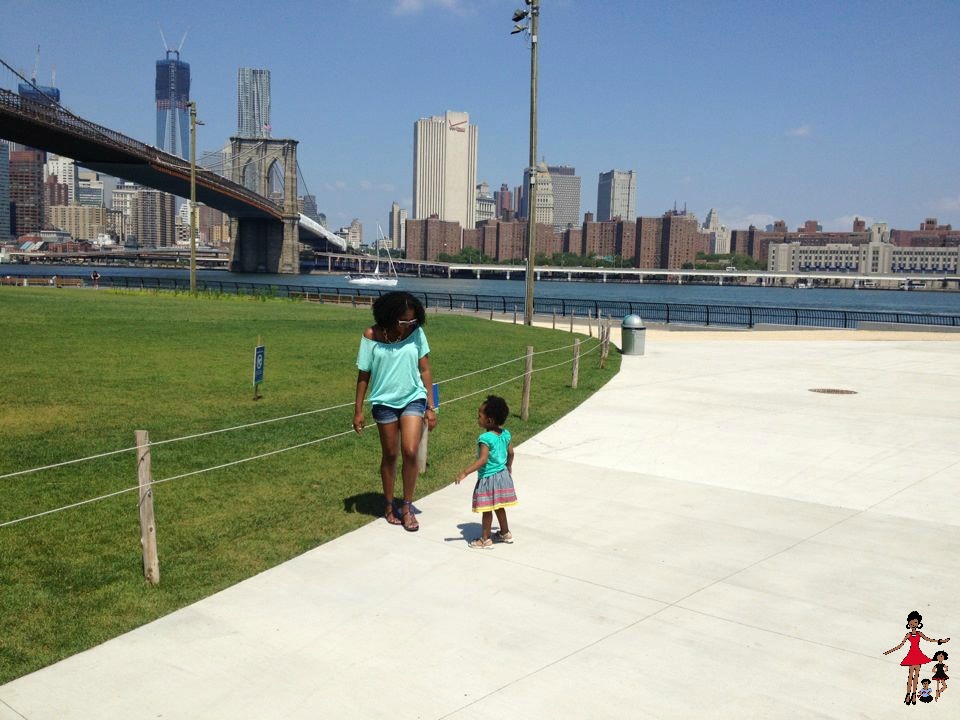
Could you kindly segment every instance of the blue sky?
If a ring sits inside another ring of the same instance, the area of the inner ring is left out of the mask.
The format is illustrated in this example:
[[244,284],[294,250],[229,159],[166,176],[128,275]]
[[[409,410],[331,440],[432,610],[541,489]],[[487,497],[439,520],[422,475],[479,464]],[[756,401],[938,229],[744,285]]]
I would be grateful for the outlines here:
[[[638,171],[637,213],[651,216],[683,203],[702,220],[712,206],[726,225],[737,228],[784,218],[791,228],[816,218],[828,229],[848,229],[853,215],[915,229],[927,215],[960,227],[960,54],[957,50],[960,4],[955,0],[813,2],[542,0],[540,59],[538,154],[550,163],[572,165],[583,180],[583,211],[595,211],[597,175],[613,168]],[[271,69],[273,135],[299,139],[299,166],[333,229],[359,217],[369,241],[379,221],[385,228],[391,201],[411,206],[413,124],[417,119],[451,110],[467,111],[479,129],[478,182],[519,184],[528,159],[529,51],[521,36],[510,36],[511,14],[524,0],[408,0],[142,1],[7,0],[0,32],[0,58],[31,72],[37,43],[41,48],[38,78],[46,84],[54,67],[64,105],[83,116],[147,142],[155,142],[154,63],[164,55],[158,26],[174,47],[188,30],[181,57],[192,65],[192,93],[204,122],[197,141],[201,150],[216,149],[236,130],[236,69],[245,66]],[[14,78],[3,70],[0,79],[9,88]]]

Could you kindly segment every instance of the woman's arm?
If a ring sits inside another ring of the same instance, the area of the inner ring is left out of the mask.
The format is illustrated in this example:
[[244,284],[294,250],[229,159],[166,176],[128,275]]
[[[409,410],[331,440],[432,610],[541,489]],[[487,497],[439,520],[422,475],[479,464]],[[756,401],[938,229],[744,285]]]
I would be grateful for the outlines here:
[[368,387],[370,376],[370,371],[358,371],[355,402],[355,412],[353,422],[353,428],[358,434],[363,431],[365,424],[363,409],[363,403]]
[[931,638],[925,635],[922,631],[918,631],[919,635],[924,639],[930,642],[935,642],[939,645],[948,642],[950,638],[941,639],[937,639]]
[[885,655],[889,654],[901,648],[907,641],[910,633],[907,633],[899,645],[883,653]]
[[433,430],[437,423],[437,419],[436,410],[433,406],[433,390],[432,373],[429,361],[429,355],[424,355],[418,362],[419,373],[427,394],[426,402],[427,406],[425,416],[428,426],[428,430]]
[[467,468],[460,472],[456,478],[455,483],[458,484],[468,475],[477,471],[485,465],[489,456],[489,450],[488,446],[482,443],[478,443],[479,448],[479,456],[477,460]]

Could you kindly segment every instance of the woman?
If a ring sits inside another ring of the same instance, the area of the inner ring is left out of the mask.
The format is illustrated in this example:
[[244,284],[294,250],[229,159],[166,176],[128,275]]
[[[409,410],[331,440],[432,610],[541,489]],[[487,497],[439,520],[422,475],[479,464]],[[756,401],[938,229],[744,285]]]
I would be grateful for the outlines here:
[[[424,421],[431,431],[438,422],[431,395],[426,388],[432,388],[432,376],[429,361],[429,346],[422,328],[427,319],[423,306],[417,298],[407,292],[392,292],[381,296],[373,304],[374,325],[366,329],[361,340],[357,362],[358,371],[353,428],[359,435],[365,428],[363,404],[368,388],[373,418],[377,424],[382,452],[380,468],[385,504],[384,518],[392,525],[402,524],[405,530],[413,532],[420,528],[411,508],[417,479],[417,456]],[[400,519],[396,516],[394,502],[397,458],[402,453],[403,504]]]

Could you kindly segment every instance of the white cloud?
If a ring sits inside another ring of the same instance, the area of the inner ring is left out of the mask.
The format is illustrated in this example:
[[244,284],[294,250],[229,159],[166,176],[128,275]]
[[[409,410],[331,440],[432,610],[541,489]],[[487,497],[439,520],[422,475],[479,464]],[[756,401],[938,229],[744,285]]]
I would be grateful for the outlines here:
[[809,125],[803,125],[798,127],[789,129],[784,134],[789,137],[807,137],[811,135],[811,129]]
[[395,191],[395,186],[390,183],[374,183],[365,179],[359,182],[360,189],[367,191],[373,190],[382,192],[391,193]]
[[467,11],[462,0],[395,0],[392,11],[393,15],[409,15],[418,14],[430,8],[439,8],[461,14]]
[[720,220],[727,228],[738,230],[743,229],[747,229],[752,225],[758,229],[763,230],[768,225],[772,225],[776,220],[781,219],[769,214],[759,213],[745,213],[739,208],[726,212],[720,211]]
[[941,199],[934,204],[936,210],[943,212],[955,212],[960,211],[960,194],[955,197],[949,197]]

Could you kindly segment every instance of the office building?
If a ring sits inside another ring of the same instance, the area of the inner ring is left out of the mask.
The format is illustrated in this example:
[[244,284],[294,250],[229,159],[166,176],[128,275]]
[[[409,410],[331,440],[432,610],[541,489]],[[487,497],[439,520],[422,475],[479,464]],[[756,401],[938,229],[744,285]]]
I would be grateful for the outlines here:
[[4,141],[0,140],[0,243],[12,240],[10,208],[10,189],[9,166],[9,158],[10,154],[9,147]]
[[44,195],[43,182],[43,171],[45,160],[45,152],[33,149],[11,152],[9,160],[9,183],[10,205],[12,209],[11,227],[15,239],[27,234],[38,234],[42,228],[44,221],[43,199]]
[[190,90],[190,67],[188,63],[181,61],[179,51],[167,49],[165,60],[156,61],[155,97],[156,103],[156,147],[185,159],[189,157],[189,136],[190,132],[188,106]]
[[66,206],[70,204],[68,190],[66,185],[59,182],[56,175],[48,175],[44,181],[44,206],[46,214],[46,219],[49,223],[49,209],[55,206]]
[[503,219],[516,210],[513,205],[513,194],[506,183],[502,183],[499,191],[494,191],[494,199],[496,207],[496,215],[497,219]]
[[724,255],[730,253],[730,230],[719,222],[719,217],[716,209],[711,208],[701,228],[702,231],[710,236],[710,247],[709,252]]
[[[537,166],[536,211],[534,217],[535,223],[540,224],[554,225],[554,196],[551,176],[545,163],[541,162]],[[518,217],[529,219],[528,210],[530,179],[530,169],[524,169],[523,193],[520,198],[520,206],[518,212]]]
[[401,208],[397,202],[392,202],[388,225],[388,232],[392,248],[402,250],[406,250],[406,223],[408,215],[407,211]]
[[239,137],[250,138],[269,138],[272,130],[271,121],[271,104],[270,71],[265,69],[245,68],[238,68],[238,76],[237,133]]
[[575,174],[575,168],[561,165],[548,165],[547,169],[549,173],[552,188],[553,208],[553,226],[555,230],[562,231],[571,226],[578,225],[581,221],[580,209],[581,205],[581,178]]
[[77,201],[77,188],[78,176],[76,163],[73,159],[53,154],[48,154],[45,169],[45,179],[52,175],[56,175],[59,183],[66,184],[68,191],[68,205]]
[[18,86],[18,96],[49,107],[59,105],[60,99],[60,91],[57,87],[36,85],[21,82]]
[[57,229],[65,231],[75,240],[94,240],[109,230],[108,221],[109,211],[102,207],[84,206],[74,205],[72,206],[51,206],[47,211],[50,224]]
[[469,113],[448,111],[444,115],[420,119],[414,124],[413,219],[426,219],[433,215],[446,222],[456,222],[463,228],[475,228],[476,167],[478,128],[469,123]]
[[475,221],[478,226],[482,222],[496,218],[496,205],[488,183],[483,182],[477,185],[476,192]]
[[637,217],[634,237],[637,265],[643,268],[682,269],[685,265],[692,268],[699,253],[707,253],[710,245],[710,236],[706,233],[701,233],[696,217],[691,213],[674,209],[657,218],[649,217]]
[[176,244],[175,205],[174,196],[154,189],[140,188],[135,192],[131,208],[131,217],[127,235],[133,235],[138,246],[151,248],[170,247]]
[[619,217],[625,220],[634,220],[636,216],[635,204],[636,190],[636,171],[628,171],[613,170],[599,174],[598,193],[597,221],[610,220]]

